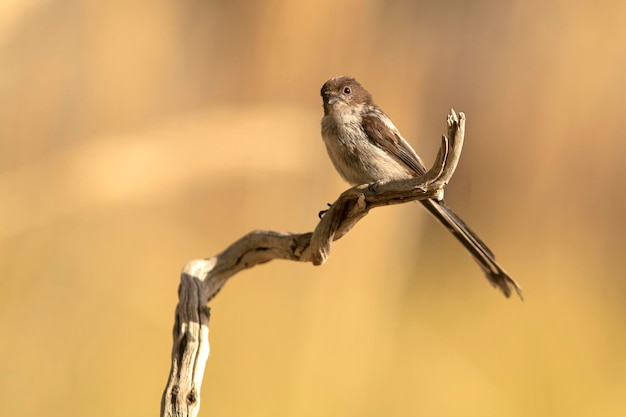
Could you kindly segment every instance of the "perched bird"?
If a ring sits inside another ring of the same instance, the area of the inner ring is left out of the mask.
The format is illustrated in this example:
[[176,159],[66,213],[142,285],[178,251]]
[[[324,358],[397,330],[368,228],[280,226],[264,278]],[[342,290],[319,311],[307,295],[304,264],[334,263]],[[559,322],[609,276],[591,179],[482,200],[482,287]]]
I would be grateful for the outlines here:
[[[391,120],[374,102],[370,93],[353,78],[344,76],[329,79],[321,88],[324,111],[321,126],[322,137],[331,160],[339,174],[351,185],[406,179],[423,175],[426,170],[422,161],[415,151],[401,135]],[[503,269],[496,261],[493,253],[471,229],[448,207],[441,201],[430,199],[419,202],[456,237],[482,268],[491,284],[500,289],[508,298],[513,288],[521,298],[521,288]]]

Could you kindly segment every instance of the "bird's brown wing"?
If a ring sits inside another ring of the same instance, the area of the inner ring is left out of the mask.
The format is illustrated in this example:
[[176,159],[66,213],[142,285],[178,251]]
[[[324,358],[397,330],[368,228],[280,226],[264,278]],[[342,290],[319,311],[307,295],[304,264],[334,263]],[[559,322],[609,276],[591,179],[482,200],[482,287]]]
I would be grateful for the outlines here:
[[365,114],[362,118],[362,126],[369,140],[392,156],[400,163],[406,166],[418,176],[425,174],[425,167],[419,156],[400,134],[386,114],[376,109]]

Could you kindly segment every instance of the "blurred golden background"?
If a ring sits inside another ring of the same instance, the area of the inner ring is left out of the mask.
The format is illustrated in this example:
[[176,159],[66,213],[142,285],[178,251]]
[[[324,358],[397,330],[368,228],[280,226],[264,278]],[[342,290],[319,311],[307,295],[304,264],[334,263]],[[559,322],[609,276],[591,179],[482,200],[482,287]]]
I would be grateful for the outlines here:
[[156,415],[167,376],[179,272],[189,259],[212,256],[252,229],[310,232],[317,223],[317,212],[346,188],[328,161],[318,129],[322,111],[319,88],[329,77],[345,74],[357,77],[428,163],[433,160],[450,106],[467,114],[468,132],[460,166],[446,193],[447,201],[495,251],[502,265],[524,286],[526,301],[508,300],[489,286],[481,271],[453,238],[421,209],[412,204],[375,210],[334,247],[329,262],[322,267],[278,261],[245,272],[231,280],[211,304],[211,352],[203,385],[201,415],[222,416],[626,416],[626,258],[624,109],[626,100],[626,2],[373,1],[156,1],[2,0],[0,6],[0,414],[9,416]]

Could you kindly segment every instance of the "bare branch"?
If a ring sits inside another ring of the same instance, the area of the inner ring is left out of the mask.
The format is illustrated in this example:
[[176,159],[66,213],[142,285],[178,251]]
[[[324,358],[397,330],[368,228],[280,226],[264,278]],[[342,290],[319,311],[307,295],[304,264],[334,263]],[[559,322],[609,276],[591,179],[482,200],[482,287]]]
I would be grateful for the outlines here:
[[344,191],[326,213],[312,233],[284,233],[273,231],[252,231],[229,246],[226,250],[212,258],[190,261],[183,270],[179,290],[179,303],[176,309],[176,318],[173,331],[173,342],[171,371],[161,401],[161,416],[197,416],[200,405],[200,390],[205,366],[209,353],[208,331],[209,311],[206,303],[216,295],[229,278],[242,270],[276,259],[309,262],[315,265],[321,265],[326,261],[330,253],[331,242],[342,237],[373,208],[381,206],[434,198],[443,200],[443,187],[447,185],[457,166],[463,145],[465,125],[465,117],[463,113],[456,114],[452,109],[448,118],[448,136],[443,136],[441,146],[433,166],[424,176],[408,180],[360,185]]

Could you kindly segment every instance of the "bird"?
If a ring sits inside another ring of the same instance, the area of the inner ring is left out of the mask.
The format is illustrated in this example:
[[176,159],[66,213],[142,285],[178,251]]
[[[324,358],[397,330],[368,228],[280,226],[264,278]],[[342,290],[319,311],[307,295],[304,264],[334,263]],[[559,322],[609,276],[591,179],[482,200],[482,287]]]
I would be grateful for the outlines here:
[[[352,185],[389,182],[422,176],[426,171],[423,161],[402,135],[384,111],[374,103],[372,96],[354,77],[341,76],[328,79],[321,88],[324,112],[321,122],[321,134],[328,154],[335,168],[343,179]],[[499,288],[506,297],[510,297],[513,289],[523,300],[521,287],[497,262],[493,253],[489,248],[443,200],[427,199],[419,201],[440,223],[446,227],[465,248],[483,270],[488,280],[494,287]]]

